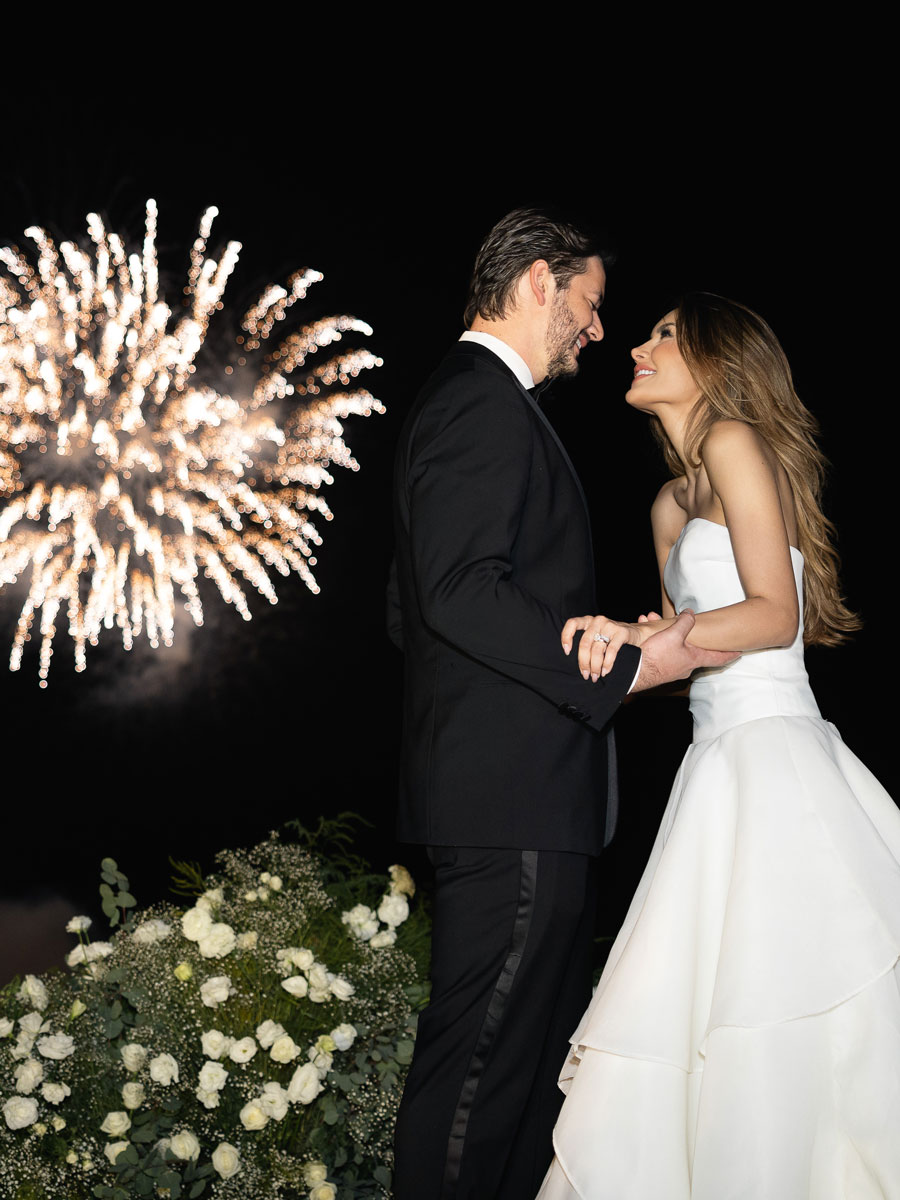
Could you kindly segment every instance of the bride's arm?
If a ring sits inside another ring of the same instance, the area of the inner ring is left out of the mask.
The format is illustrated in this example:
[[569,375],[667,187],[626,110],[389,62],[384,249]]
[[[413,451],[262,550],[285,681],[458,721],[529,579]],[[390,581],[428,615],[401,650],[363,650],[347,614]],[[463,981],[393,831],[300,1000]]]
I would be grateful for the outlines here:
[[[791,645],[796,636],[800,617],[789,544],[772,454],[759,434],[743,422],[725,421],[715,424],[703,442],[701,456],[710,484],[723,510],[745,599],[738,603],[699,614],[687,641],[705,649],[747,651]],[[587,630],[579,648],[579,666],[593,675],[605,675],[614,661],[619,645],[628,642],[638,646],[673,623],[664,608],[664,620],[619,627],[620,633],[609,627],[619,624],[601,616],[577,627]],[[595,634],[613,635],[609,645],[592,640]],[[661,559],[665,536],[658,545],[658,555]]]

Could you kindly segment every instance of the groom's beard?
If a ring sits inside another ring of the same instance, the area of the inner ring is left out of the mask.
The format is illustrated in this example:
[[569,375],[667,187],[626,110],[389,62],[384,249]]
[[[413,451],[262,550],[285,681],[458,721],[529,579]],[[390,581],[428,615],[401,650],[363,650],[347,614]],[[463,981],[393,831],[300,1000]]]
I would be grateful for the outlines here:
[[546,337],[547,359],[547,374],[550,379],[576,375],[580,367],[576,351],[576,342],[582,331],[567,304],[565,292],[557,292],[554,297]]

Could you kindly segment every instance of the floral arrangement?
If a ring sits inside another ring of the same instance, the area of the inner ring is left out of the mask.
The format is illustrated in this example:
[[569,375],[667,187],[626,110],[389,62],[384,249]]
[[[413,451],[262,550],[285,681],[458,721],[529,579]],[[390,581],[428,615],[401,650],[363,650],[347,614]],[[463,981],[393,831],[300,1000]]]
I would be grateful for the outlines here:
[[418,904],[409,916],[415,886],[405,867],[392,866],[388,880],[364,872],[362,860],[341,853],[324,857],[274,835],[252,850],[222,852],[209,879],[182,863],[177,886],[194,900],[186,909],[164,904],[138,911],[125,877],[110,858],[103,862],[103,907],[117,931],[107,941],[91,940],[89,917],[75,917],[67,927],[78,939],[62,972],[12,982],[0,995],[0,1193],[15,1200],[127,1200],[132,1196],[276,1198],[342,1199],[390,1196],[393,1123],[414,1040],[415,1014],[426,998],[427,918]]

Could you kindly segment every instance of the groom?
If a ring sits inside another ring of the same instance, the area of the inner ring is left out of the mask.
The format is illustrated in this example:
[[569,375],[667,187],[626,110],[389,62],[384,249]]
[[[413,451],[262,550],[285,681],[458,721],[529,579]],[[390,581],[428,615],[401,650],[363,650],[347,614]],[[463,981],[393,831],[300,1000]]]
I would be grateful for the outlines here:
[[602,253],[587,233],[545,211],[520,208],[492,229],[476,259],[463,335],[422,390],[400,436],[395,475],[396,570],[388,593],[391,634],[406,656],[399,839],[426,844],[435,872],[431,1000],[420,1018],[416,1049],[397,1122],[395,1200],[531,1200],[553,1156],[550,1137],[562,1096],[555,1085],[570,1037],[589,999],[597,859],[614,826],[615,765],[605,728],[625,695],[727,660],[684,644],[694,620],[688,614],[643,647],[623,646],[609,675],[595,683],[580,676],[574,652],[567,660],[559,643],[566,617],[597,612],[589,519],[582,490],[566,452],[531,392],[547,378],[576,374],[581,353],[604,335],[598,314],[607,281]]

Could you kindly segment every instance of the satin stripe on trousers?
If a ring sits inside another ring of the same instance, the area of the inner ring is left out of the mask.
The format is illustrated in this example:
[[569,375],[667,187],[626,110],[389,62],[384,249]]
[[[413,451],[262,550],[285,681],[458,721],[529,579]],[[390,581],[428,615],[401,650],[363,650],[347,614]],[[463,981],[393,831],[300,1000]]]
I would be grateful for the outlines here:
[[589,999],[598,860],[588,856],[558,852],[435,846],[429,852],[436,869],[435,881],[431,1003],[420,1018],[415,1054],[398,1117],[394,1195],[397,1200],[533,1200],[552,1156],[551,1133],[563,1097],[555,1084],[573,1032]]

